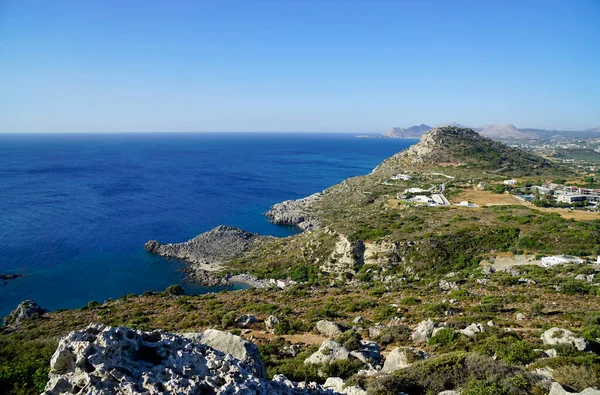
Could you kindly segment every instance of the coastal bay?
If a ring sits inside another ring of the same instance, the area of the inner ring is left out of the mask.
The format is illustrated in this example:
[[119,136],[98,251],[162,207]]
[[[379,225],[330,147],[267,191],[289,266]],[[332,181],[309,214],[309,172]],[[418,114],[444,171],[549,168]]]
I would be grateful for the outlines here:
[[[2,135],[0,141],[0,154],[4,158],[0,173],[0,209],[5,213],[0,231],[1,274],[23,274],[0,287],[0,315],[5,315],[21,301],[31,298],[48,310],[80,307],[92,300],[101,301],[131,293],[140,294],[147,290],[160,291],[175,283],[183,283],[186,276],[184,263],[155,256],[144,251],[144,243],[154,238],[166,243],[180,243],[221,224],[239,227],[253,233],[282,237],[298,233],[297,227],[272,224],[263,214],[274,204],[290,199],[298,199],[320,191],[351,176],[369,173],[381,160],[411,145],[414,141],[398,140],[358,139],[352,134],[291,134],[261,133],[220,135],[207,133],[91,135]],[[204,293],[223,289],[184,283],[188,293]]]

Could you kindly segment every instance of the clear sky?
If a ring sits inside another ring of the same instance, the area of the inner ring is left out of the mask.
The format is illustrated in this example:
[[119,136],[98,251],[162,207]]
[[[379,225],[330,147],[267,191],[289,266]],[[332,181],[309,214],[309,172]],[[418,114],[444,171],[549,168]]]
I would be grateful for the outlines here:
[[0,0],[0,132],[235,131],[312,131],[381,132],[393,126],[407,126],[420,123],[436,124],[452,121],[474,126],[495,123],[512,123],[519,127],[557,128],[574,130],[600,127],[600,0],[258,0],[171,1],[87,0]]

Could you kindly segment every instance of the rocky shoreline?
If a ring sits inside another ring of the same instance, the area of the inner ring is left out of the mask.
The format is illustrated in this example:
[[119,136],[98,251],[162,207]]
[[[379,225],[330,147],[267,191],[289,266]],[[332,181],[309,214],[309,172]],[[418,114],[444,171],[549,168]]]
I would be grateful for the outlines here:
[[[185,242],[164,244],[156,240],[150,240],[145,245],[145,249],[150,253],[169,259],[176,259],[186,262],[184,271],[187,275],[186,281],[196,282],[208,286],[229,286],[234,281],[242,282],[258,288],[268,286],[261,280],[253,278],[249,279],[240,274],[234,278],[217,276],[213,273],[220,270],[225,263],[240,257],[262,242],[274,240],[276,238],[269,236],[262,236],[234,227],[221,225],[209,231],[202,233]],[[319,219],[311,215],[310,211],[313,205],[322,197],[323,193],[316,193],[307,197],[296,200],[289,200],[273,205],[265,214],[273,224],[295,226],[304,231],[320,228],[321,224]]]
[[296,226],[304,231],[319,228],[321,224],[320,220],[311,214],[311,207],[319,200],[320,200],[323,194],[319,192],[304,198],[295,200],[288,200],[274,205],[264,214],[269,218],[272,223],[282,225],[289,225]]
[[185,271],[188,275],[187,280],[210,286],[226,286],[231,284],[226,278],[216,276],[213,272],[220,270],[224,263],[241,256],[259,243],[273,239],[269,236],[260,236],[235,227],[221,225],[207,232],[202,233],[195,237],[183,243],[163,244],[156,240],[150,240],[145,245],[145,249],[151,253],[169,259],[178,259],[187,263]]

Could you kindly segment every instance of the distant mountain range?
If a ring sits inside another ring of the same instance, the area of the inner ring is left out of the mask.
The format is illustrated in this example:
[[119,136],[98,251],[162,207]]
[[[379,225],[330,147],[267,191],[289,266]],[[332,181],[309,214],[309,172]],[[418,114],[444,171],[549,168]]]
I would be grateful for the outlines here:
[[[547,138],[556,135],[569,135],[583,133],[600,133],[600,128],[588,129],[584,131],[563,131],[540,129],[520,129],[511,124],[495,124],[478,127],[470,127],[454,122],[450,122],[436,126],[439,127],[449,126],[463,128],[469,128],[484,136],[494,139],[536,139]],[[383,133],[382,136],[392,138],[419,138],[434,127],[425,124],[421,124],[405,128],[399,127],[395,127]]]

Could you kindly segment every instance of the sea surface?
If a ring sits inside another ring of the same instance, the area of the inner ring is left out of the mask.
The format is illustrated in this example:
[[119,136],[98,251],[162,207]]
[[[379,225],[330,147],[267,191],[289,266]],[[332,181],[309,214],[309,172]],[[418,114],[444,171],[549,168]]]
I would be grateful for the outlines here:
[[[273,133],[166,133],[132,134],[74,134],[0,135],[0,274],[18,273],[24,276],[0,285],[0,316],[4,316],[24,299],[32,299],[46,309],[78,308],[93,300],[102,301],[131,293],[138,294],[148,290],[161,291],[170,285],[184,282],[183,263],[153,256],[144,250],[144,243],[151,239],[167,242],[183,242],[222,223],[266,235],[285,236],[298,232],[295,228],[270,224],[262,214],[273,204],[284,200],[300,198],[324,189],[349,177],[368,173],[384,159],[413,144],[415,140],[393,139],[360,139],[351,134]],[[219,290],[184,283],[188,293],[201,293]]]

